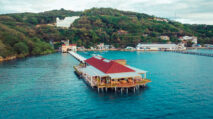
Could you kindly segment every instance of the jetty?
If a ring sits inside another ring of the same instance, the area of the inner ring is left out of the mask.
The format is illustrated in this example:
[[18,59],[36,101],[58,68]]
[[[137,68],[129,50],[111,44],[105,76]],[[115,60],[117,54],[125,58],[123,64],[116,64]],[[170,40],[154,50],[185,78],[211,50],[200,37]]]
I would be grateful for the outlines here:
[[121,59],[115,60],[109,60],[104,58],[100,56],[94,56],[88,59],[85,58],[77,53],[73,51],[68,51],[69,55],[70,54],[80,62],[80,64],[76,66],[74,66],[75,71],[78,76],[84,79],[84,80],[89,86],[98,90],[99,93],[100,89],[103,92],[109,90],[116,91],[114,92],[120,91],[121,93],[124,91],[128,92],[130,90],[134,91],[134,92],[141,87],[143,87],[152,80],[147,79],[146,76],[147,71],[142,70],[128,65],[126,64],[126,60]]
[[188,51],[176,51],[178,50],[173,51],[165,50],[167,52],[172,52],[184,54],[196,55],[203,56],[213,57],[213,54],[205,53],[194,52]]
[[86,58],[85,58],[82,56],[73,51],[68,51],[69,55],[70,54],[75,58],[82,63],[85,63]]
[[117,91],[124,92],[124,91],[128,93],[129,90],[134,91],[134,92],[141,87],[143,87],[152,80],[147,79],[146,76],[147,71],[142,70],[128,65],[126,64],[126,60],[119,59],[117,60],[109,60],[104,58],[100,56],[95,56],[88,59],[85,58],[79,55],[75,52],[69,51],[68,53],[72,55],[74,57],[81,62],[79,65],[75,66],[74,67],[76,73],[79,77],[83,78],[86,83],[91,87],[97,89],[98,93],[100,91],[104,92],[105,90],[106,92],[109,90],[117,92]]

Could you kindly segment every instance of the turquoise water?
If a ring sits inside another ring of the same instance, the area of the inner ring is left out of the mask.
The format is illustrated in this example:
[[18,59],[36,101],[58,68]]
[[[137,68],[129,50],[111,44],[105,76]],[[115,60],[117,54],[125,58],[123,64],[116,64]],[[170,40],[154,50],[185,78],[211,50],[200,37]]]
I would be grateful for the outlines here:
[[187,50],[193,52],[202,53],[213,54],[213,49],[194,49],[190,50]]
[[126,59],[128,64],[144,70],[150,71],[147,76],[153,81],[147,85],[147,87],[135,93],[122,94],[118,93],[98,93],[87,86],[82,80],[77,78],[73,71],[73,66],[79,63],[71,55],[56,53],[45,56],[35,57],[0,63],[0,119],[15,118],[13,119],[22,118],[47,118],[84,119],[105,118],[109,119],[118,118],[123,119],[127,118],[144,119],[154,119],[158,118],[165,119],[213,119],[213,57],[208,57],[166,52],[130,52],[110,51],[106,52],[80,52],[78,53],[86,57],[90,57],[94,54],[99,54],[110,59]]

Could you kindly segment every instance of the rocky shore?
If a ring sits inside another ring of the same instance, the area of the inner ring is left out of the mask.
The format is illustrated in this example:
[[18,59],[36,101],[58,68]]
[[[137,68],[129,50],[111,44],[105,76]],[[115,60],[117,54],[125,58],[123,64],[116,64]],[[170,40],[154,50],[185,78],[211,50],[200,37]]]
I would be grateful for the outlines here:
[[4,58],[0,56],[0,62],[5,61],[12,60],[18,58],[15,56],[11,56]]

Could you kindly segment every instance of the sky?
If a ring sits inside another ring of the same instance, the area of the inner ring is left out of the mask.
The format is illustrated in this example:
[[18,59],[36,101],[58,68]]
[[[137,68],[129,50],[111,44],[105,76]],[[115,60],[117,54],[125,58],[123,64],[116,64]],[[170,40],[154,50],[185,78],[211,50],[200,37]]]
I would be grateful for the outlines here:
[[120,10],[131,11],[149,14],[150,15],[154,15],[160,17],[168,18],[174,20],[184,23],[195,24],[206,24],[213,25],[213,0],[0,0],[0,14],[10,13],[33,12],[42,12],[55,9],[59,9],[63,8],[69,10],[77,11],[81,11],[95,7],[99,8],[102,7],[106,8],[110,7],[111,8],[115,8]]

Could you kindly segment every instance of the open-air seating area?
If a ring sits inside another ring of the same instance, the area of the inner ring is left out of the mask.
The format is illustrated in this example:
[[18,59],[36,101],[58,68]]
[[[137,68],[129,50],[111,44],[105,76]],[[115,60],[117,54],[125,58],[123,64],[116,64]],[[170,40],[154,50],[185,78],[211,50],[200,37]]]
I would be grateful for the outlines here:
[[108,82],[110,83],[103,82],[99,82],[101,83],[97,84],[97,86],[102,87],[133,87],[137,85],[142,85],[148,82],[152,82],[150,80],[146,79],[140,79],[133,81],[132,79],[128,79],[128,80],[112,81]]

